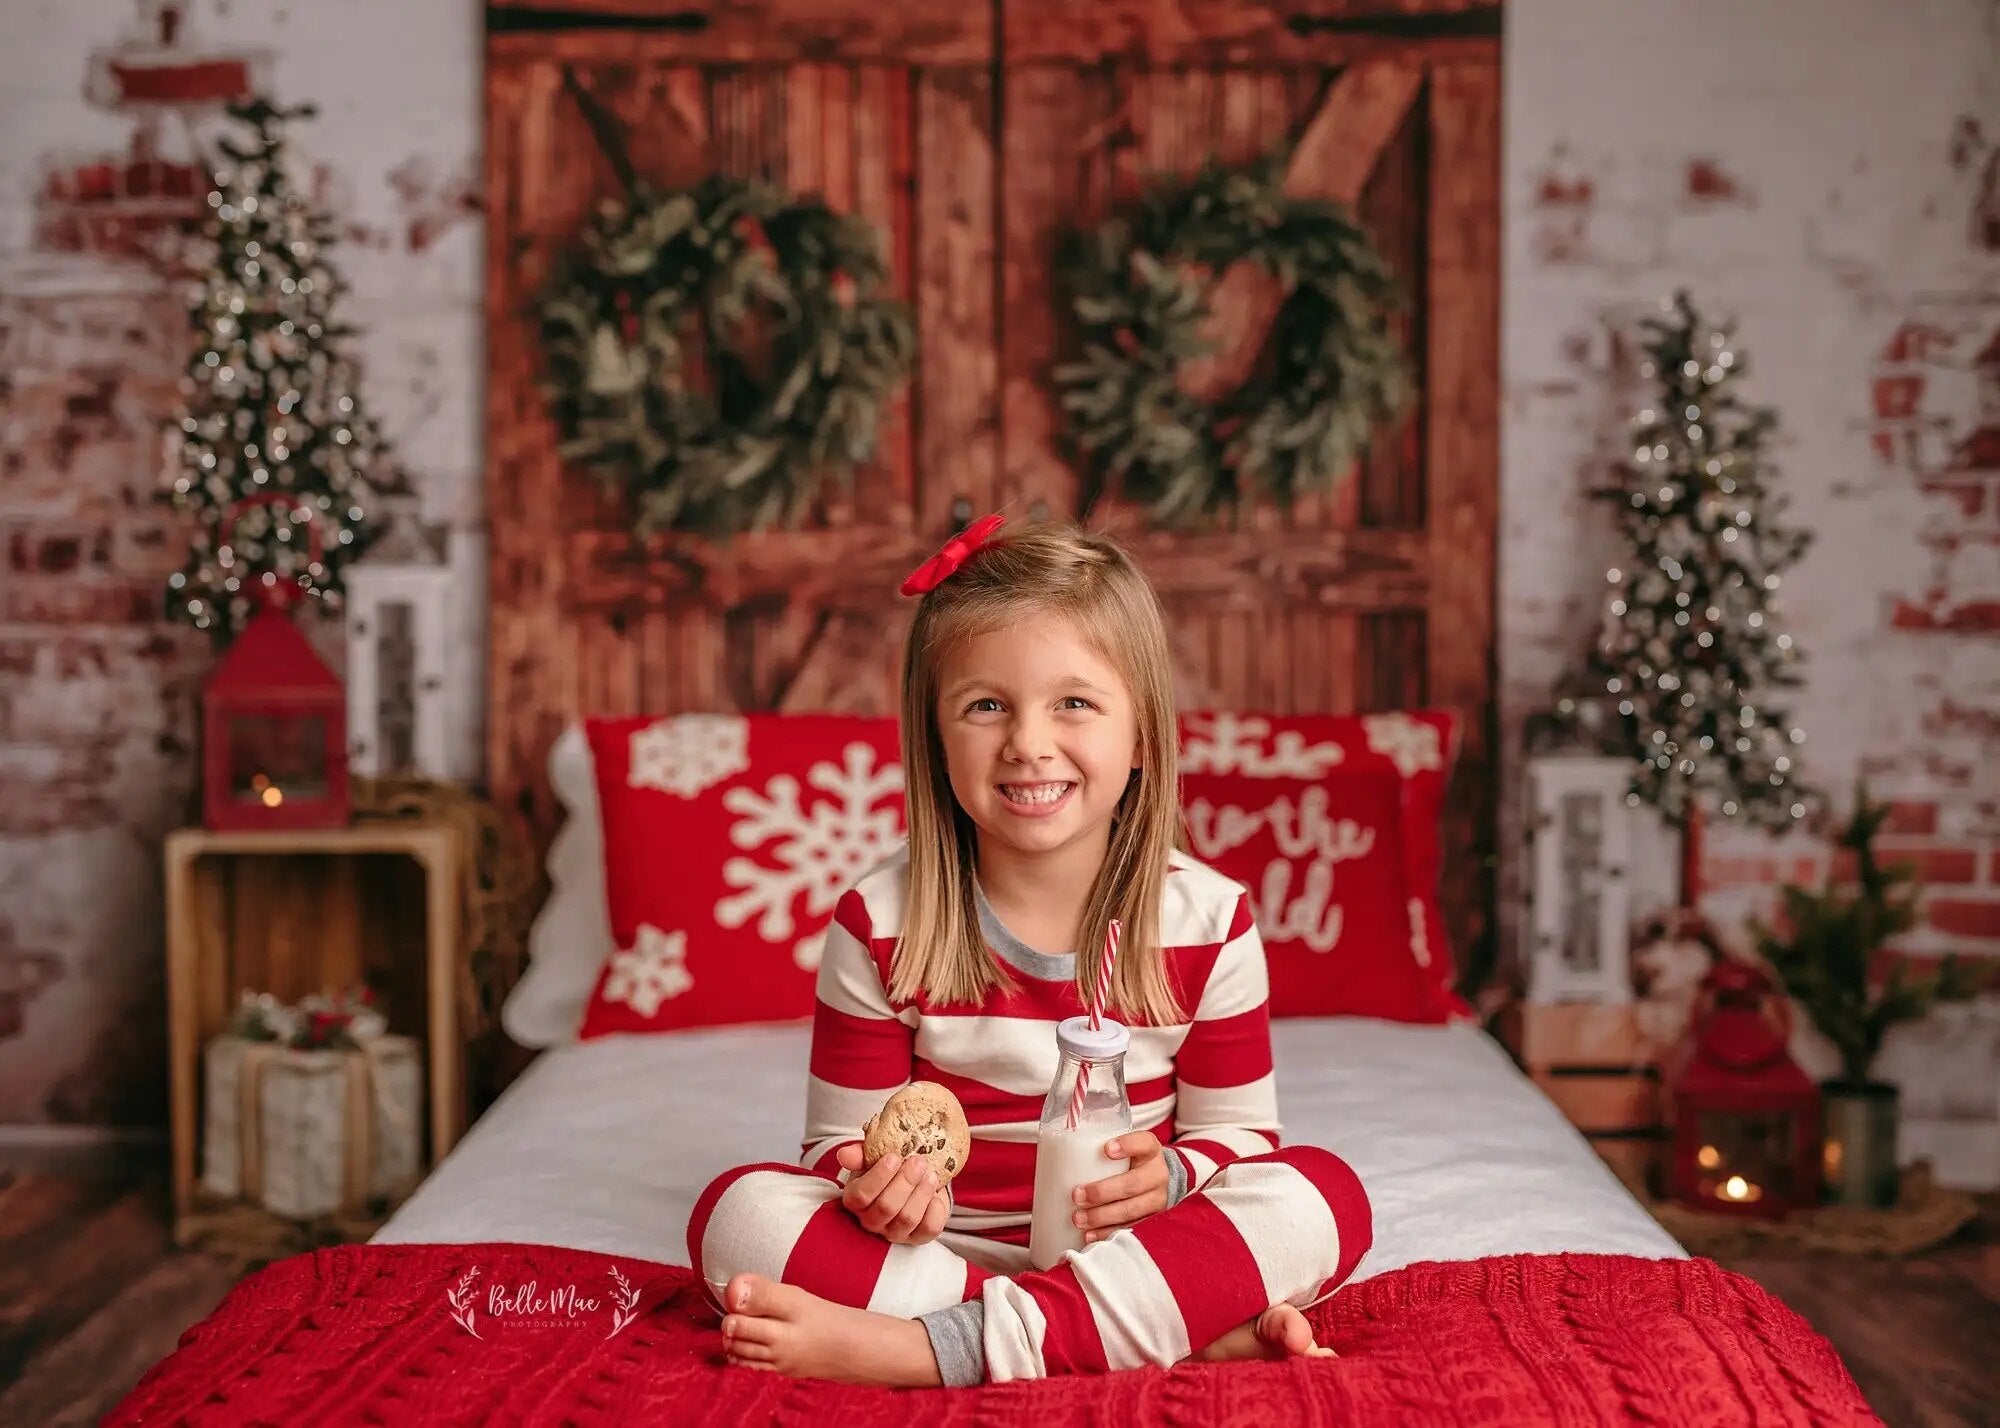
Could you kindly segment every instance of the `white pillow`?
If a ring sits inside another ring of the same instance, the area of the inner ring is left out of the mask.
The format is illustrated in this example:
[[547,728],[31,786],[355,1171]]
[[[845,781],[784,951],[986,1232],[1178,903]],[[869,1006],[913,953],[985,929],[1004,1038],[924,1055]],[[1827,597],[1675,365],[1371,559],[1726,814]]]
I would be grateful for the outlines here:
[[548,769],[551,786],[567,816],[547,855],[551,894],[534,922],[528,938],[529,966],[502,1006],[501,1021],[510,1038],[525,1048],[539,1049],[574,1042],[590,996],[614,944],[608,916],[608,897],[604,871],[602,824],[590,746],[581,723],[570,723],[551,748]]

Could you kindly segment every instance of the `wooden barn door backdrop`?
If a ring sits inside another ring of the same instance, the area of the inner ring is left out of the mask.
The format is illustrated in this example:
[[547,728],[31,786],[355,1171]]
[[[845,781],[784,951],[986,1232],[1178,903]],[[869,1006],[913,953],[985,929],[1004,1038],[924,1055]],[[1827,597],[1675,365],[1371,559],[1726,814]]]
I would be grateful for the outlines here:
[[[1290,190],[1351,202],[1412,297],[1401,326],[1420,386],[1416,406],[1337,492],[1289,511],[1252,510],[1231,531],[1157,533],[1125,509],[1087,513],[1130,540],[1170,608],[1188,707],[1347,712],[1431,704],[1459,709],[1468,727],[1448,830],[1446,903],[1462,953],[1485,932],[1490,905],[1499,201],[1499,6],[1464,0],[801,0],[496,1],[488,10],[487,136],[491,591],[490,778],[545,839],[557,818],[545,780],[546,753],[564,721],[578,714],[774,708],[891,713],[904,610],[895,583],[960,523],[987,510],[1078,515],[1079,479],[1062,453],[1048,372],[1063,338],[1051,260],[1065,228],[1100,221],[1150,174],[1286,151]],[[881,233],[919,334],[918,372],[851,498],[825,500],[805,529],[712,543],[634,538],[628,514],[559,464],[542,394],[533,301],[555,252],[573,239],[589,206],[619,183],[587,114],[609,115],[638,174],[677,187],[715,171],[764,177],[863,216]],[[1225,278],[1215,312],[1224,365],[1259,337],[1256,283]]]

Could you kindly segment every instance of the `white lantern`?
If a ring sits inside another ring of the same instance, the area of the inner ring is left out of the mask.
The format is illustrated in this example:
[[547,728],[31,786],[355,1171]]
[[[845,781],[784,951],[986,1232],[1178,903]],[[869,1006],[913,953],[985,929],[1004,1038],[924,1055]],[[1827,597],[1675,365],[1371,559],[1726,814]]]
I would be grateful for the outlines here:
[[460,782],[477,776],[477,731],[468,729],[464,704],[477,675],[474,654],[460,628],[454,593],[463,589],[459,562],[447,559],[442,536],[407,515],[394,520],[366,555],[345,569],[348,720],[351,769],[365,776],[413,775]]
[[1633,767],[1626,759],[1579,755],[1552,755],[1531,759],[1528,770],[1530,874],[1528,999],[1534,1003],[1622,1003],[1631,1001],[1630,957],[1632,818],[1626,799]]

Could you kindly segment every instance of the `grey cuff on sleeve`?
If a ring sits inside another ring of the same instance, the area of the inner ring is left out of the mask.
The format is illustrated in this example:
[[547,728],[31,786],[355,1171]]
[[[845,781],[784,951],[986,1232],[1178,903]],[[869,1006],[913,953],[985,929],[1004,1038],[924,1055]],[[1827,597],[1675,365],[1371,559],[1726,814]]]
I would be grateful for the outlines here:
[[984,1302],[976,1298],[918,1317],[929,1338],[943,1385],[947,1387],[972,1387],[986,1380],[986,1361],[983,1342]]
[[1185,1198],[1190,1188],[1186,1162],[1178,1152],[1171,1147],[1166,1147],[1164,1157],[1168,1169],[1167,1206],[1171,1208]]

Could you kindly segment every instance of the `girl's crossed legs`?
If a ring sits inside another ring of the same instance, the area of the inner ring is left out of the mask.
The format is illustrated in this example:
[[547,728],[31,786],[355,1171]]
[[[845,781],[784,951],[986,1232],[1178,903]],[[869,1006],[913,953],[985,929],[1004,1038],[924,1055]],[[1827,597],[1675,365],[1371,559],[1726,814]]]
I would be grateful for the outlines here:
[[1187,1357],[1311,1351],[1311,1337],[1297,1309],[1319,1302],[1348,1278],[1371,1244],[1372,1224],[1367,1199],[1351,1168],[1330,1152],[1302,1145],[1236,1161],[1178,1204],[1039,1273],[1027,1267],[1025,1249],[952,1233],[926,1245],[894,1245],[863,1228],[842,1205],[835,1181],[795,1166],[769,1164],[729,1171],[703,1192],[689,1226],[689,1256],[711,1299],[724,1308],[732,1356],[804,1376],[892,1383],[963,1384],[1178,1363]]

